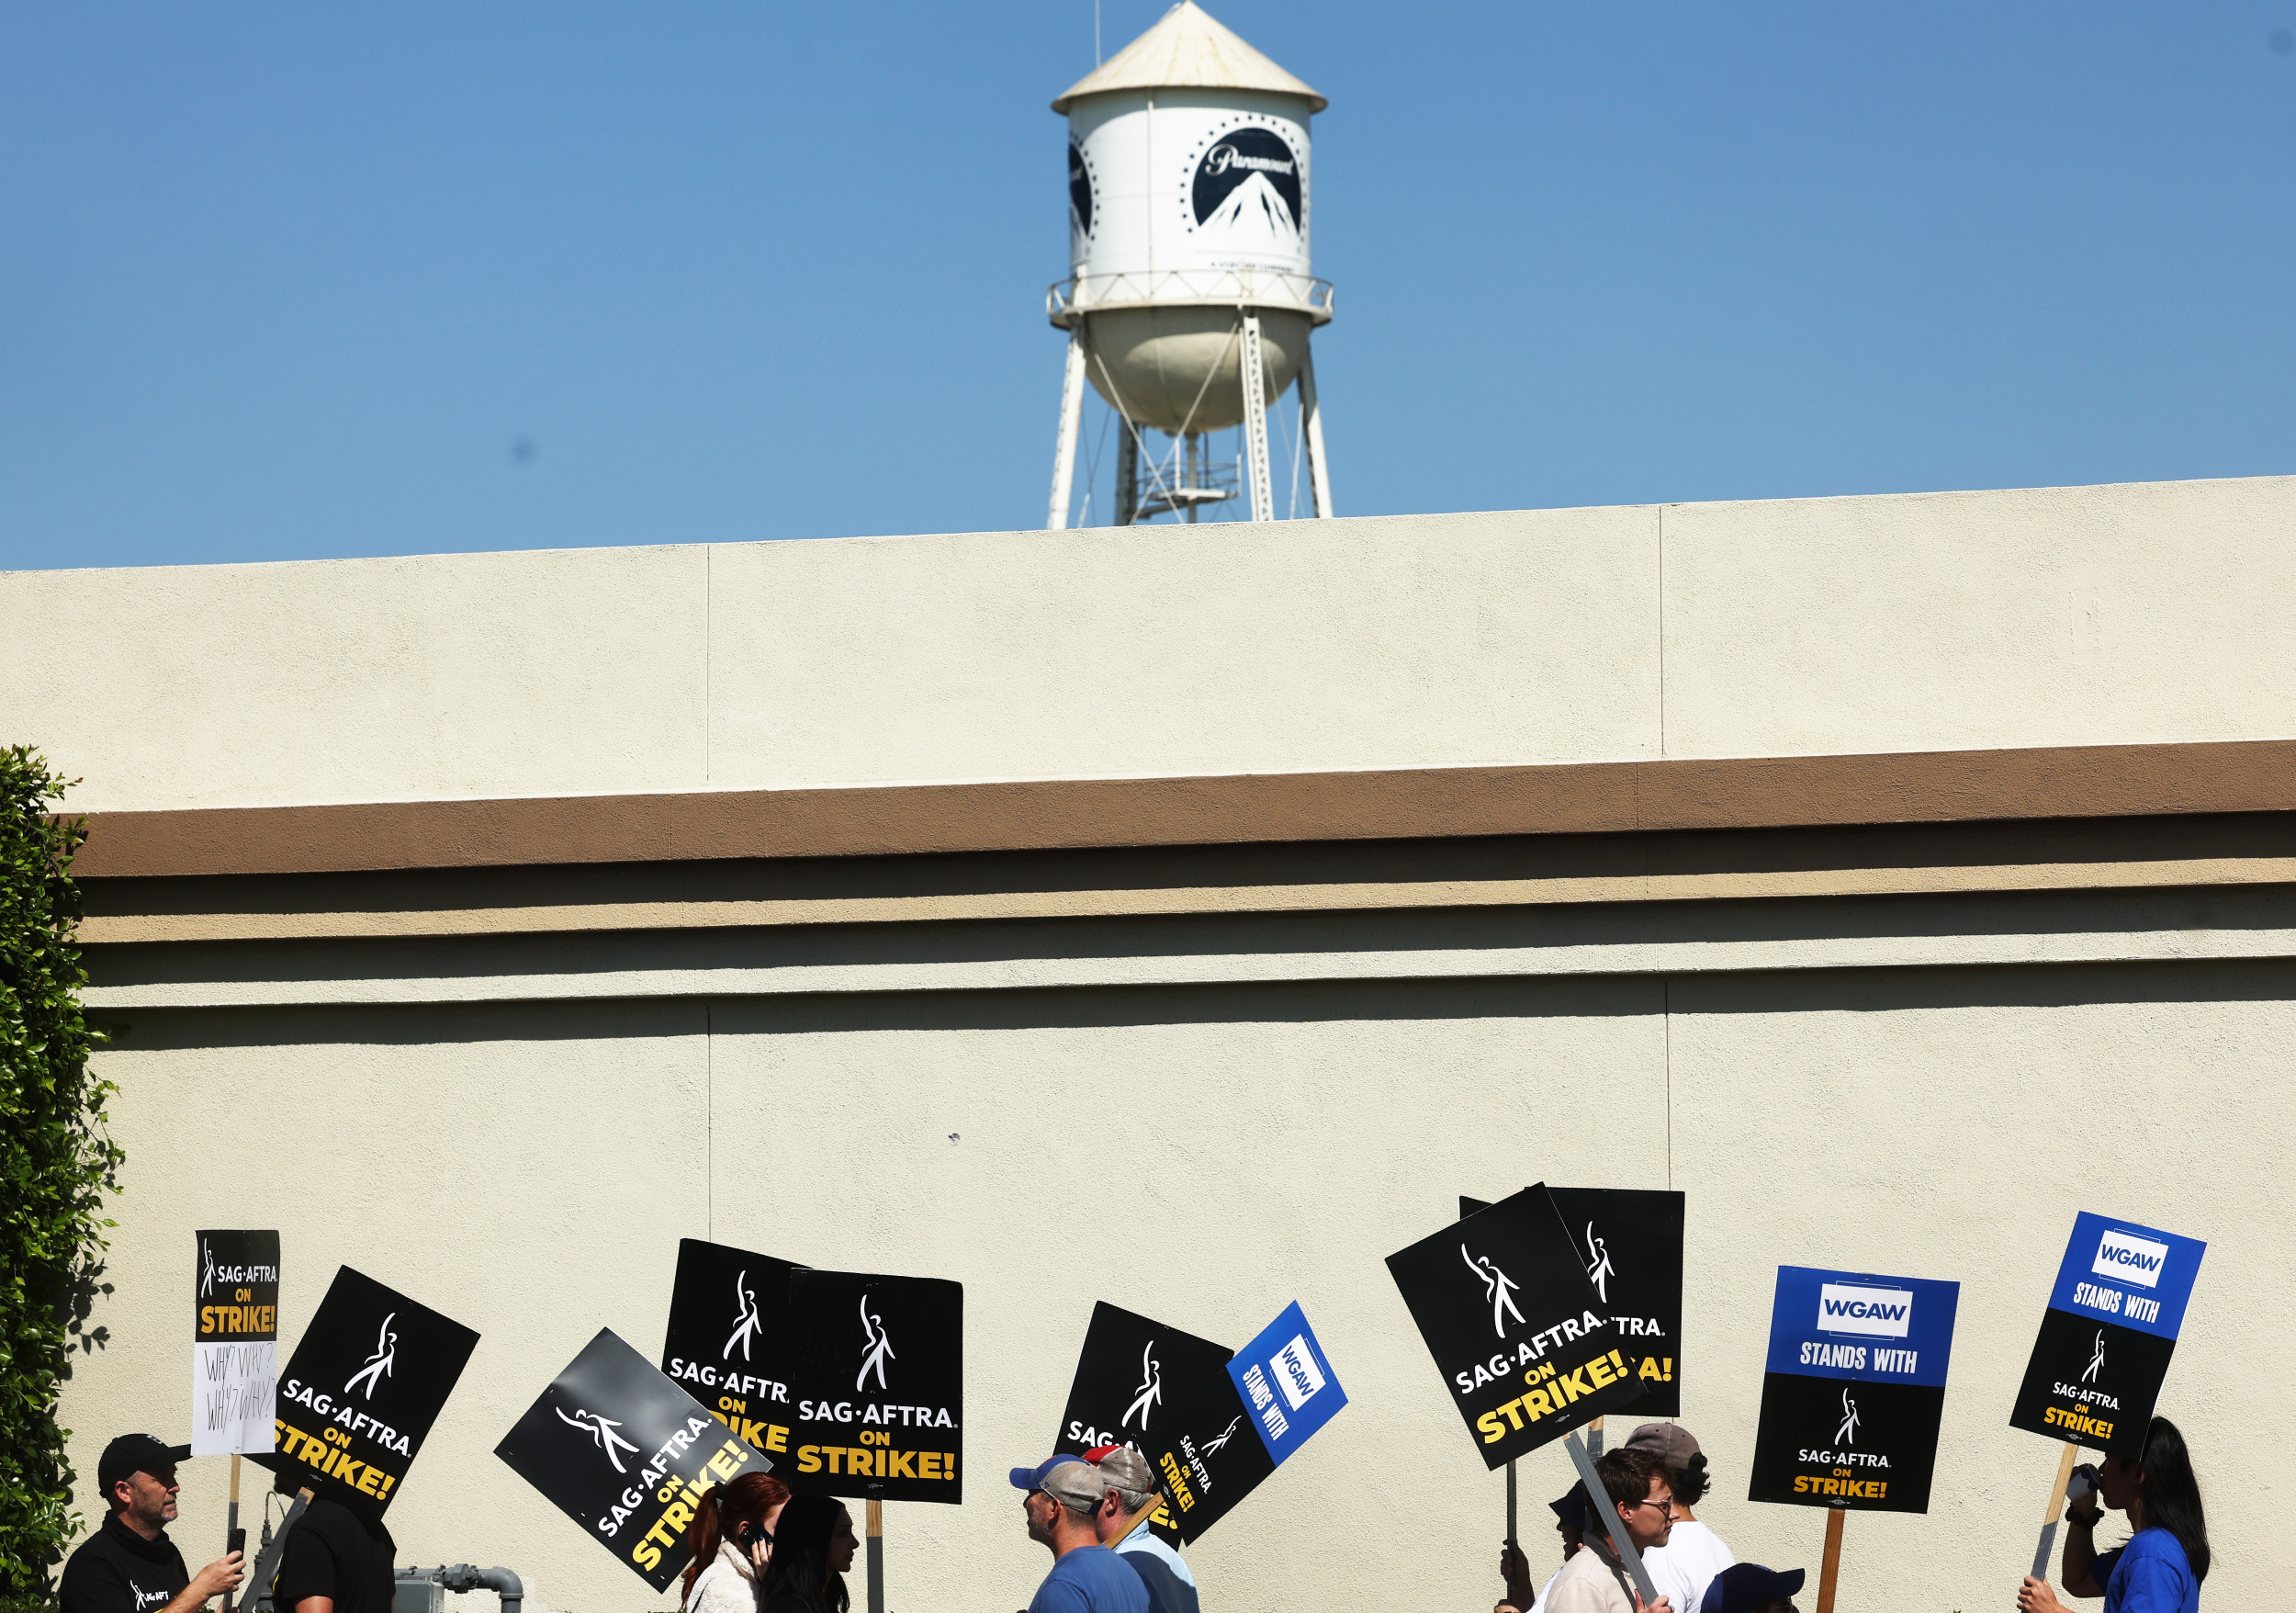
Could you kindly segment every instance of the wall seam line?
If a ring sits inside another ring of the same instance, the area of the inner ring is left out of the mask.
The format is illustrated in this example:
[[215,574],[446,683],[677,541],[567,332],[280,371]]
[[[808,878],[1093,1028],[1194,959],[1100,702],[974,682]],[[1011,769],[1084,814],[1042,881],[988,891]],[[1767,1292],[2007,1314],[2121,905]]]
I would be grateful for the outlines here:
[[715,1148],[714,1143],[714,1001],[704,998],[705,1101],[705,1240],[715,1242],[714,1204]]
[[703,744],[705,784],[711,781],[712,674],[714,663],[714,544],[704,545],[704,619],[703,629],[704,662],[703,728]]
[[1660,759],[1667,758],[1666,713],[1666,649],[1668,613],[1665,587],[1664,516],[1665,505],[1658,506],[1657,546],[1658,592],[1657,607],[1658,627],[1658,720]]

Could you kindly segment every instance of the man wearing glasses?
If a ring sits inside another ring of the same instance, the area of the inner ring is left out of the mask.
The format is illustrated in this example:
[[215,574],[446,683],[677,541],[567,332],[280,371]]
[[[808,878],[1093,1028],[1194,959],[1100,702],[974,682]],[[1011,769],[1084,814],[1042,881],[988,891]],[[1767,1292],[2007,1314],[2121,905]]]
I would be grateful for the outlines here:
[[[1655,1603],[1644,1604],[1611,1542],[1606,1528],[1589,1527],[1582,1548],[1572,1554],[1546,1593],[1542,1613],[1681,1613],[1662,1596]],[[1652,1449],[1626,1447],[1604,1454],[1596,1464],[1596,1472],[1637,1552],[1664,1546],[1672,1528],[1673,1500],[1665,1461]]]

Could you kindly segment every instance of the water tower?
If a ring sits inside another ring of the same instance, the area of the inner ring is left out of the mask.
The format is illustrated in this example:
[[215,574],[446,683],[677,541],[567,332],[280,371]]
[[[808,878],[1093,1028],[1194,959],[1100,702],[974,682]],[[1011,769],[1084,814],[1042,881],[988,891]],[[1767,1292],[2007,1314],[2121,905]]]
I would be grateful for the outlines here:
[[[1151,28],[1051,104],[1070,121],[1071,276],[1047,294],[1051,323],[1070,333],[1048,527],[1067,525],[1085,387],[1087,381],[1120,419],[1116,523],[1172,510],[1193,521],[1200,506],[1234,496],[1210,473],[1205,434],[1243,425],[1242,468],[1252,520],[1275,518],[1266,410],[1297,380],[1301,436],[1314,515],[1333,513],[1309,333],[1332,318],[1332,286],[1311,276],[1310,119],[1327,101],[1187,0],[1182,0]],[[1145,448],[1149,429],[1173,439],[1164,455]]]

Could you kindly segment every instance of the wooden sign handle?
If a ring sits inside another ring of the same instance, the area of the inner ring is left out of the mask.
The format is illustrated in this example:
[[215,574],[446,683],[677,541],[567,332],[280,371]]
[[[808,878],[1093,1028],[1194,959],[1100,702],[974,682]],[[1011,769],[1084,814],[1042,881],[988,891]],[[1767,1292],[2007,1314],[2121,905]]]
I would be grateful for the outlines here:
[[2078,1454],[2078,1442],[2069,1441],[2064,1443],[2059,1465],[2041,1528],[2031,1576],[2046,1582],[2050,1576],[2051,1562],[2058,1524],[2064,1509],[2071,1474]]
[[[239,1531],[239,1517],[242,1454],[235,1451],[231,1456],[227,1520],[227,1555],[231,1547],[231,1539]],[[235,1593],[227,1590],[221,1601],[222,1613],[233,1613]]]
[[1833,1613],[1846,1514],[1841,1508],[1829,1510],[1816,1613]]
[[866,1502],[867,1603],[869,1613],[884,1613],[884,1596],[883,1539],[883,1485],[871,1484]]

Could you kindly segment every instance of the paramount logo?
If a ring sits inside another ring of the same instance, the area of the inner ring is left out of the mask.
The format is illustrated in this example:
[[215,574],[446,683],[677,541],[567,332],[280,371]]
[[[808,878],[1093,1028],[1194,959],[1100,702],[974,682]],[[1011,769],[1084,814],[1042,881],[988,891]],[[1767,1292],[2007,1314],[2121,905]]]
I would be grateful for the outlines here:
[[1914,1296],[1909,1291],[1827,1283],[1821,1286],[1817,1325],[1819,1331],[1880,1337],[1906,1337],[1908,1334]]
[[2151,1288],[2157,1285],[2168,1250],[2166,1245],[2110,1229],[2104,1231],[2091,1266],[2094,1272],[2123,1282]]

